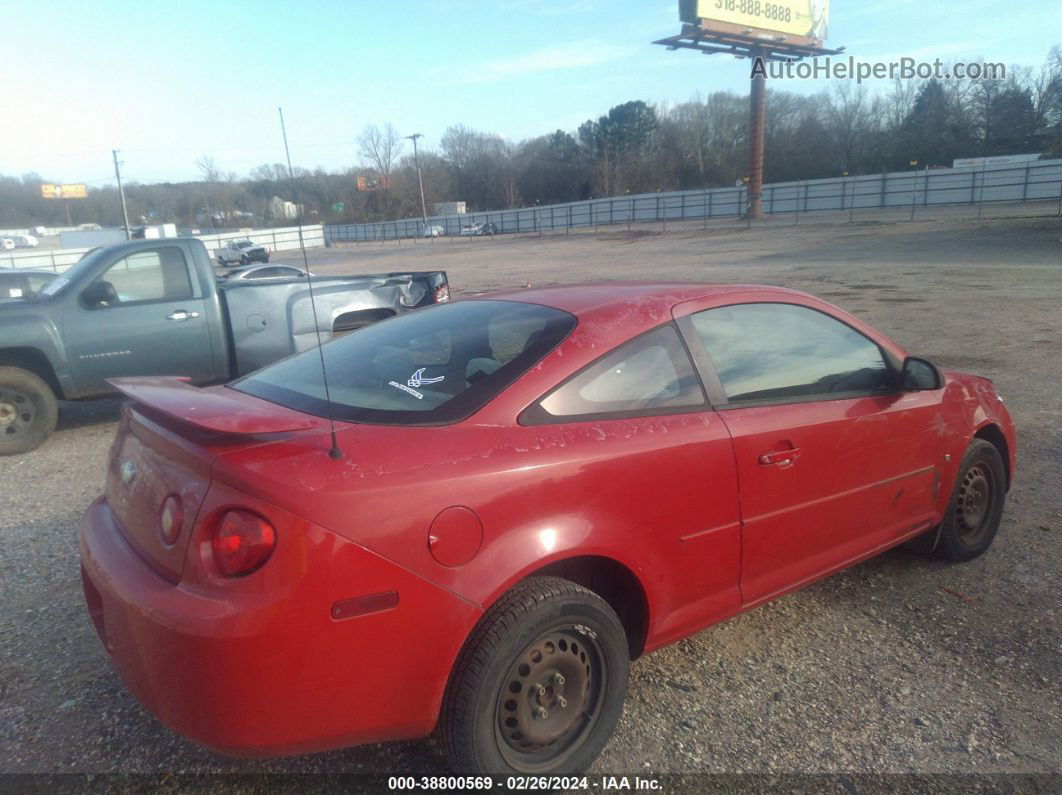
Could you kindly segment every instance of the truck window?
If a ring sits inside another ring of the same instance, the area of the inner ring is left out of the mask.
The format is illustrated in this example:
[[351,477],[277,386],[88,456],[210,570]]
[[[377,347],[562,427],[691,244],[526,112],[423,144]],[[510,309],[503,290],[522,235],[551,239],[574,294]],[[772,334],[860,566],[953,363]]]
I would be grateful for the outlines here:
[[140,250],[117,261],[98,277],[97,281],[111,282],[117,294],[119,305],[146,301],[183,299],[192,297],[193,293],[188,267],[181,249],[171,246],[155,249]]

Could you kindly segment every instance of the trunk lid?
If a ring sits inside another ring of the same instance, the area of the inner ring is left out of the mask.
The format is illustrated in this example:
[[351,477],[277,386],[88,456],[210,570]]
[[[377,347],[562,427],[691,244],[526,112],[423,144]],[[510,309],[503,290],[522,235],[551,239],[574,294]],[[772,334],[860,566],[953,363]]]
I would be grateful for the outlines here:
[[[121,533],[133,549],[162,576],[175,583],[180,580],[185,554],[199,510],[210,484],[210,467],[215,453],[192,443],[137,410],[136,405],[123,408],[123,417],[110,455],[106,491],[106,498]],[[182,510],[181,530],[173,545],[166,545],[161,535],[161,515],[163,503],[172,493],[180,497]]]
[[[276,440],[279,433],[313,433],[326,426],[326,421],[223,387],[197,389],[180,378],[114,378],[110,383],[134,401],[123,408],[122,418],[109,458],[106,497],[120,532],[133,549],[158,573],[175,584],[180,580],[187,550],[203,502],[211,482],[211,467],[219,454]],[[162,504],[173,494],[181,499],[181,529],[172,546],[162,539]]]

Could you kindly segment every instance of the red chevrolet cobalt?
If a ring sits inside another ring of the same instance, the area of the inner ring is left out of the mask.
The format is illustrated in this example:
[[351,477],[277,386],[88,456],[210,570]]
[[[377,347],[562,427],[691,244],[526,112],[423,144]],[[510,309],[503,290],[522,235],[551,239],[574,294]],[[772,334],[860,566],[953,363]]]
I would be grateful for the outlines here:
[[276,755],[429,735],[438,728],[455,768],[462,773],[571,773],[585,769],[605,745],[622,711],[630,660],[911,539],[952,561],[968,560],[986,552],[997,530],[1016,461],[1013,423],[989,380],[937,370],[856,318],[807,294],[771,287],[618,283],[521,291],[427,308],[373,325],[224,386],[198,389],[177,378],[128,379],[117,384],[129,398],[110,456],[107,492],[87,510],[80,539],[87,608],[122,680],[147,708],[173,730],[211,748],[240,755]]

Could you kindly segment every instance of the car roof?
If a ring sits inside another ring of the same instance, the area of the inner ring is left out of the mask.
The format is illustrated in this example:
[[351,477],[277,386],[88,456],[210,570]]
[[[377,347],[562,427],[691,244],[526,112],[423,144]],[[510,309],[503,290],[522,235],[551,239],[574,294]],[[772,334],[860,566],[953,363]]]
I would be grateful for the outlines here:
[[582,284],[549,286],[475,296],[481,300],[507,300],[539,304],[563,310],[582,317],[604,311],[628,308],[646,310],[651,314],[668,314],[676,305],[688,301],[725,295],[730,293],[761,292],[806,297],[806,293],[781,287],[747,284],[708,284],[649,281],[618,281]]

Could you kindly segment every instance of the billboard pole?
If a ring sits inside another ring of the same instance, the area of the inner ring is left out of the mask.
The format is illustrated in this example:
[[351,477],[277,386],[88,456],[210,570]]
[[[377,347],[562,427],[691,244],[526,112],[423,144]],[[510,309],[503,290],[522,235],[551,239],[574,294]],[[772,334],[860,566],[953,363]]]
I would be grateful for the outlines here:
[[846,48],[829,49],[822,46],[828,31],[829,0],[777,0],[772,4],[721,2],[717,0],[679,0],[679,17],[683,25],[679,34],[652,42],[669,50],[690,49],[705,54],[726,54],[753,61],[750,93],[748,182],[745,218],[750,221],[764,218],[762,195],[766,106],[767,61],[797,61],[811,57],[842,54]]
[[[754,68],[752,72],[750,98],[749,149],[749,183],[747,209],[748,220],[760,220],[764,218],[762,203],[762,189],[764,174],[764,156],[766,101],[766,73],[760,73]],[[763,49],[757,48],[750,51],[750,58],[755,65],[757,58],[763,57]]]

